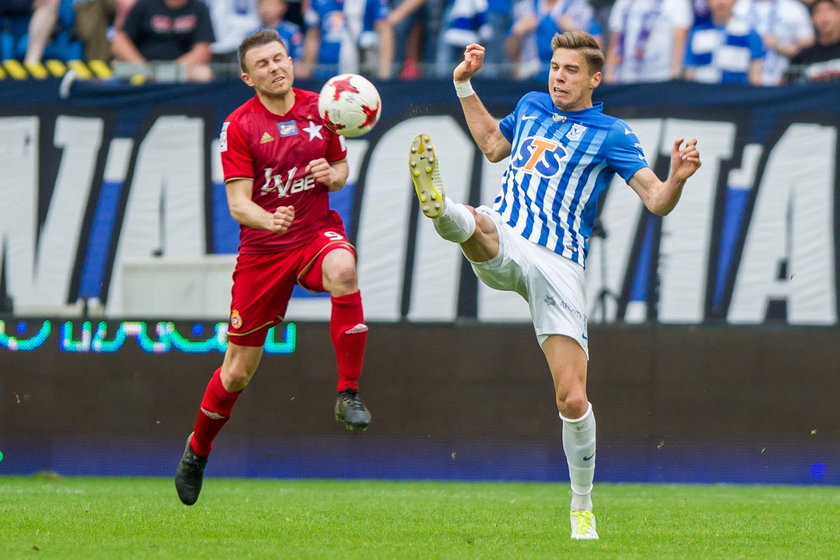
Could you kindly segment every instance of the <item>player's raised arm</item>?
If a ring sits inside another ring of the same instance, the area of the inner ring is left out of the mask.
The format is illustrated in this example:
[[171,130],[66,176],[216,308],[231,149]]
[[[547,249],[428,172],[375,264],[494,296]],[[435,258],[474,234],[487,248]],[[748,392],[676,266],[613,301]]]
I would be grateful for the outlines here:
[[671,212],[679,200],[686,180],[696,172],[701,165],[700,155],[696,145],[697,139],[691,139],[683,145],[684,139],[675,140],[672,149],[670,171],[665,181],[661,181],[649,167],[642,168],[633,175],[628,183],[638,195],[646,206],[652,213],[663,216]]
[[470,131],[476,143],[490,162],[498,162],[510,155],[511,145],[502,134],[497,122],[485,107],[471,86],[470,79],[483,65],[485,50],[483,46],[473,43],[465,48],[464,58],[453,71],[453,76],[456,92],[461,102],[462,108]]

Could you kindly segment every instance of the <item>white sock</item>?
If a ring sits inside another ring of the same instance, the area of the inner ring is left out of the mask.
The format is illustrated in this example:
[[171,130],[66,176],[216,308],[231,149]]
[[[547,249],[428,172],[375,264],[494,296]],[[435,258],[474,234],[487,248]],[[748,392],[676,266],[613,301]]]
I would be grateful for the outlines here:
[[456,203],[447,197],[445,200],[444,211],[439,217],[433,220],[434,227],[438,233],[443,239],[460,244],[466,241],[472,236],[475,231],[476,226],[475,219],[470,211],[462,204]]
[[571,509],[576,510],[592,510],[591,493],[593,485],[595,466],[596,438],[596,424],[593,410],[590,403],[587,412],[580,418],[572,420],[560,415],[563,425],[563,446],[569,469],[571,486],[573,493]]

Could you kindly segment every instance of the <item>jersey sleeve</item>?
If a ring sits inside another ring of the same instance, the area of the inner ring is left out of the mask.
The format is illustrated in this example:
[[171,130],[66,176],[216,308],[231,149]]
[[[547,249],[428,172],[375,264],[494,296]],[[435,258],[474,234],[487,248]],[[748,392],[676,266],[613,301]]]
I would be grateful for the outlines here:
[[628,182],[637,171],[645,167],[649,167],[637,136],[623,121],[617,120],[612,127],[608,136],[607,142],[606,157],[608,165],[627,182]]
[[525,94],[518,102],[513,111],[499,122],[499,128],[502,134],[509,143],[512,143],[515,133],[517,115],[524,101],[528,94]]
[[237,178],[254,178],[253,164],[251,155],[241,129],[236,120],[228,120],[223,123],[220,135],[220,149],[224,180],[225,182]]
[[347,155],[346,141],[344,137],[325,128],[327,131],[327,147],[325,159],[331,163],[346,159]]

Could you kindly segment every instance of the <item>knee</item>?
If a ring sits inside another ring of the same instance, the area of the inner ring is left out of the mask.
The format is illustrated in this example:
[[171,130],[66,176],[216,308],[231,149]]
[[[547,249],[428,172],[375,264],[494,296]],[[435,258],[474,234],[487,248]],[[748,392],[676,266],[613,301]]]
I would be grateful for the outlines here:
[[353,292],[357,290],[357,275],[354,263],[342,263],[332,268],[329,274],[328,284],[331,295],[342,295]]
[[556,402],[559,412],[564,418],[573,419],[579,418],[585,414],[589,406],[588,399],[585,392],[579,391],[564,393],[558,391],[556,398]]
[[246,387],[253,376],[253,372],[249,372],[245,367],[235,365],[228,368],[223,368],[221,374],[221,380],[224,387],[228,392],[236,392],[240,391]]

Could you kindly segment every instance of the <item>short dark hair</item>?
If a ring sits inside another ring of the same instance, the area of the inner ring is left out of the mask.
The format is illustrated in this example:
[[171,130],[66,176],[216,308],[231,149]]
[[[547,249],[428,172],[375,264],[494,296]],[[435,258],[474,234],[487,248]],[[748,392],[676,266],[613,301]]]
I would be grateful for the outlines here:
[[587,62],[591,74],[601,71],[605,63],[605,57],[594,37],[585,31],[569,31],[562,33],[556,33],[553,38],[551,43],[552,51],[559,49],[567,49],[579,51],[583,54]]
[[240,45],[238,49],[238,58],[240,67],[243,73],[248,72],[245,62],[245,55],[251,49],[275,42],[279,42],[284,48],[288,50],[285,43],[275,29],[262,29],[245,38]]

